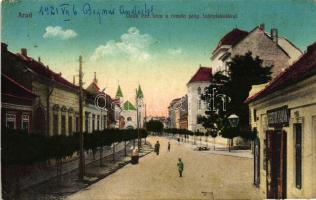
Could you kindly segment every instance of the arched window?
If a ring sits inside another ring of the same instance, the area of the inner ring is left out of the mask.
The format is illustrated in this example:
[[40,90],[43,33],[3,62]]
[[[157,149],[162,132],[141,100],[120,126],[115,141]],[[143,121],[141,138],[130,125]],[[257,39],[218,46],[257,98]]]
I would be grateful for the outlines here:
[[131,117],[127,117],[127,121],[132,121],[132,118]]
[[201,89],[202,88],[198,87],[198,95],[201,95]]

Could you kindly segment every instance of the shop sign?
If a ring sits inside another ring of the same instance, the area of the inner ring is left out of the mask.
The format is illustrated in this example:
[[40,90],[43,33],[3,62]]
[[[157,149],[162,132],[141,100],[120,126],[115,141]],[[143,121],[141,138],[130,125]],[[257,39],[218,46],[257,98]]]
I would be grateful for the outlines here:
[[268,125],[270,127],[287,127],[289,126],[290,112],[288,108],[288,106],[284,106],[270,110],[267,111]]

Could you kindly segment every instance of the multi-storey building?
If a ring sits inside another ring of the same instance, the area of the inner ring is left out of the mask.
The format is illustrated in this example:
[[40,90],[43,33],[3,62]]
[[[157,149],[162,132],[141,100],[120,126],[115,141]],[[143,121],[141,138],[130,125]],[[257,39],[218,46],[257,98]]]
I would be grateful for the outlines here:
[[224,36],[219,42],[217,46],[213,51],[210,56],[212,68],[216,71],[221,70],[227,71],[227,62],[231,61],[231,57],[232,58],[237,55],[243,55],[248,52],[252,52],[253,57],[259,56],[258,57],[263,60],[263,66],[268,66],[273,65],[272,72],[273,72],[272,76],[275,77],[286,68],[299,58],[302,53],[294,44],[284,37],[280,37],[276,28],[271,29],[270,34],[265,31],[264,24],[259,25],[249,32],[236,28],[231,31]]

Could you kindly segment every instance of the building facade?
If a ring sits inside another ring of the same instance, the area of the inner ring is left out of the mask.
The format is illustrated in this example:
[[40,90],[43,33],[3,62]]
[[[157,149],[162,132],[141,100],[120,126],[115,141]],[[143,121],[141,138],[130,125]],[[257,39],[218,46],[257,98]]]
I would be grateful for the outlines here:
[[195,132],[197,131],[201,132],[205,132],[206,131],[202,124],[198,123],[198,118],[202,116],[205,116],[205,111],[207,111],[207,107],[204,101],[202,100],[201,99],[201,95],[204,91],[204,89],[210,85],[212,78],[212,68],[204,67],[200,66],[198,70],[187,84],[187,88],[188,90],[187,94],[188,104],[188,130]]
[[316,42],[313,45],[309,46],[306,53],[297,61],[276,78],[271,81],[269,85],[262,90],[248,98],[246,102],[249,103],[251,114],[251,126],[258,134],[258,138],[255,143],[254,176],[254,182],[258,187],[261,193],[266,198],[278,199],[283,198],[316,198],[316,90]]
[[1,74],[1,123],[6,127],[12,129],[19,129],[24,130],[27,132],[32,132],[32,126],[33,122],[32,119],[33,115],[33,111],[32,106],[33,102],[37,96],[31,91],[20,84],[10,77],[4,74]]
[[224,36],[220,41],[215,49],[210,56],[211,60],[211,65],[214,69],[228,71],[227,61],[228,63],[231,59],[231,58],[237,55],[245,55],[248,51],[252,52],[253,57],[259,56],[258,57],[263,60],[263,66],[269,66],[273,65],[272,72],[273,72],[272,76],[275,77],[281,72],[295,61],[301,56],[302,52],[292,43],[284,37],[279,37],[278,32],[275,28],[271,29],[270,33],[265,32],[264,24],[259,25],[261,26],[256,27],[251,31],[249,32],[236,28],[231,31]]
[[116,112],[116,118],[118,118],[119,119],[117,125],[120,128],[130,129],[134,129],[138,127],[143,129],[146,117],[146,105],[145,105],[143,92],[140,85],[139,86],[137,90],[136,88],[135,99],[135,104],[128,100],[125,101],[123,100],[124,96],[121,88],[119,85],[116,94]]

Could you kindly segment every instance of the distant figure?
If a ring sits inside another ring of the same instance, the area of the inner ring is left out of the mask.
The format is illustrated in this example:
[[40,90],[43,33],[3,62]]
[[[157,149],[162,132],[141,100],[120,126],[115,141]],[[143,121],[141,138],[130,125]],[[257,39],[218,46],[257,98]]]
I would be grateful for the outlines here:
[[159,151],[160,147],[159,141],[157,141],[155,145],[155,151],[157,155],[159,155]]
[[169,141],[168,143],[168,153],[170,150],[171,145]]
[[178,143],[180,143],[180,138],[176,139],[178,140]]
[[179,177],[182,177],[182,173],[184,169],[184,165],[182,161],[181,162],[181,158],[179,158],[178,161],[177,165],[179,173]]

